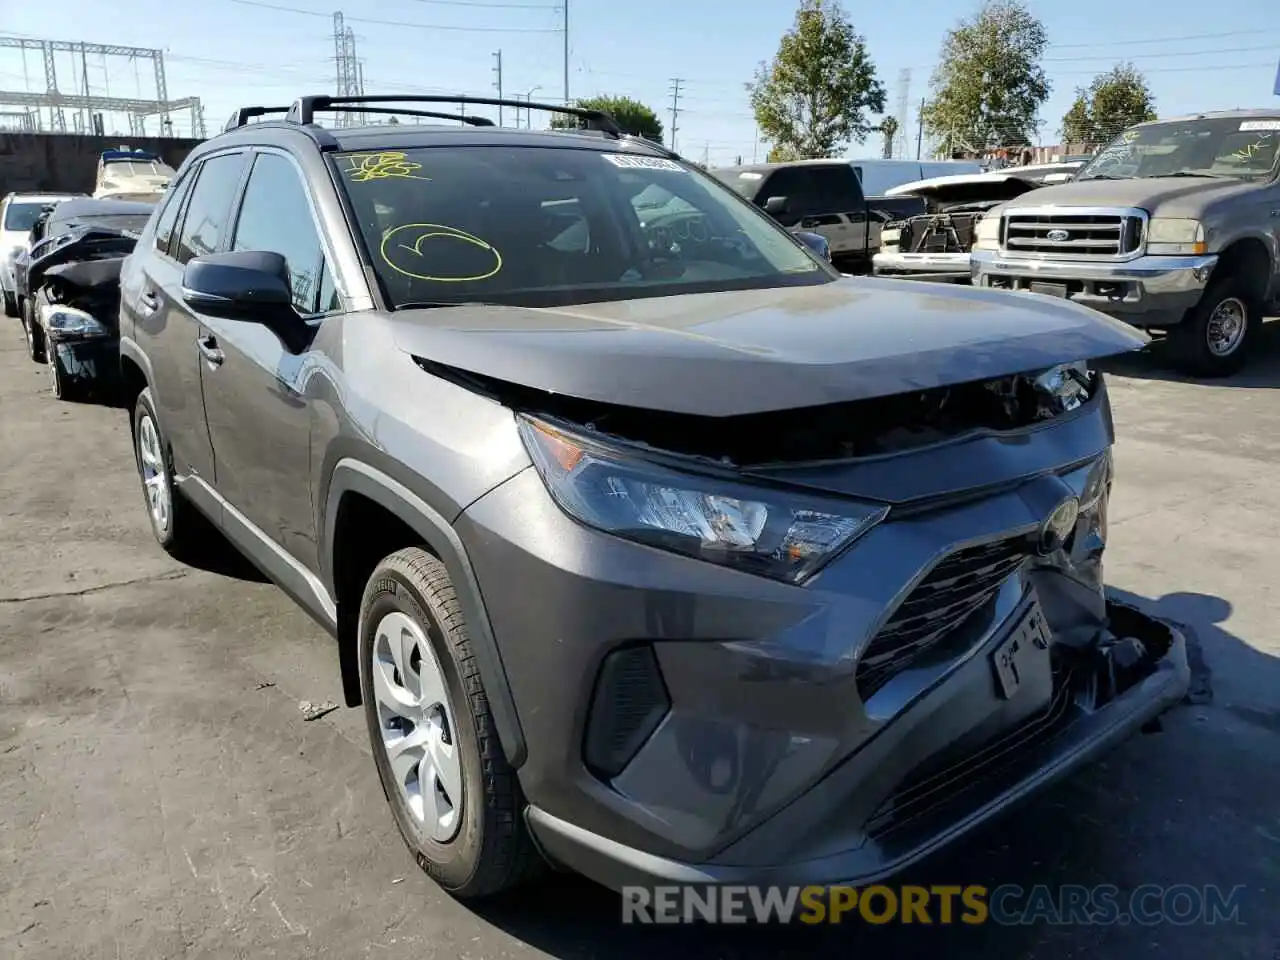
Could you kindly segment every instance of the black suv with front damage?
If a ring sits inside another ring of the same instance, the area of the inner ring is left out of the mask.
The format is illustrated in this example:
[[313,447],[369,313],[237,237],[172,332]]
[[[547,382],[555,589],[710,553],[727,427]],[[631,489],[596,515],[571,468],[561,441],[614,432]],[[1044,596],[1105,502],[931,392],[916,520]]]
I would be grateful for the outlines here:
[[[1181,699],[1189,678],[1180,634],[1104,598],[1101,567],[1112,478],[1113,425],[1104,382],[1091,360],[1142,346],[1132,328],[1070,303],[966,288],[950,291],[841,275],[748,201],[663,147],[621,134],[608,114],[534,105],[578,118],[584,129],[533,132],[406,106],[403,98],[304,97],[282,119],[248,123],[250,108],[190,155],[122,271],[122,373],[130,387],[137,462],[155,537],[179,556],[207,545],[193,511],[202,512],[335,637],[349,704],[363,704],[378,775],[399,829],[421,866],[458,897],[496,892],[550,860],[610,884],[695,878],[744,882],[859,882],[904,867],[1127,736]],[[315,121],[322,109],[443,121],[326,129]],[[655,210],[680,210],[689,228],[679,239],[646,228]]]

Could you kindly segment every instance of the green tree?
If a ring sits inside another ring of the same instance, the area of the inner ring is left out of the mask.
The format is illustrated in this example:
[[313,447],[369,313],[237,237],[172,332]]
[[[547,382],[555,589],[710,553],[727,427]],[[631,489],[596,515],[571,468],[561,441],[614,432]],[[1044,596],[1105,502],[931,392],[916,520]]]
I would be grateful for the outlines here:
[[865,44],[837,0],[801,0],[792,28],[782,38],[772,64],[761,63],[752,82],[746,85],[761,137],[772,145],[769,158],[828,157],[840,153],[852,139],[862,143],[873,129],[867,114],[884,112],[885,90],[878,78]]
[[[574,105],[583,109],[602,110],[612,115],[624,132],[661,143],[663,139],[664,127],[656,112],[644,103],[629,97],[601,95],[577,100]],[[563,129],[575,128],[579,126],[577,118],[565,115],[554,115],[550,125],[554,128]]]
[[987,0],[975,16],[962,21],[947,34],[931,84],[934,97],[925,105],[922,117],[926,131],[949,151],[958,149],[979,150],[999,146],[1029,145],[1037,127],[1037,114],[1052,90],[1041,63],[1047,39],[1044,27],[1020,0]]
[[899,128],[898,120],[892,116],[885,116],[878,128],[883,137],[883,147],[882,154],[885,159],[891,159],[893,154],[893,146],[894,140]]
[[1068,143],[1079,143],[1091,148],[1103,145],[1134,124],[1155,119],[1154,97],[1143,76],[1131,63],[1120,63],[1106,73],[1098,75],[1087,88],[1079,88],[1074,102],[1063,118],[1062,137]]

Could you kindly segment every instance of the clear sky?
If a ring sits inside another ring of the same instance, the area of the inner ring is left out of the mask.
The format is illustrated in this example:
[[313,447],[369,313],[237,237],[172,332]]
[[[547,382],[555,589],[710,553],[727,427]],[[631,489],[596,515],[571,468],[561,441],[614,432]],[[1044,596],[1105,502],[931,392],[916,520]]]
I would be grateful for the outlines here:
[[[47,4],[0,0],[0,34],[165,49],[170,97],[201,96],[211,134],[239,104],[286,103],[303,92],[332,92],[334,84],[333,10],[340,6],[355,34],[367,93],[458,92],[493,96],[495,51],[502,50],[504,93],[558,101],[563,95],[563,44],[559,0],[190,0],[134,0],[120,5],[93,0],[53,0]],[[677,148],[691,158],[727,164],[754,153],[754,127],[743,86],[759,62],[771,58],[794,16],[794,0],[569,0],[569,95],[628,94],[652,105],[669,125],[671,78],[682,78]],[[1272,92],[1280,53],[1280,2],[1264,0],[1027,0],[1047,28],[1051,44],[1045,63],[1054,91],[1042,114],[1041,142],[1054,143],[1074,88],[1126,58],[1146,73],[1162,115],[1218,108],[1280,105]],[[897,114],[900,70],[911,69],[909,124],[913,145],[917,111],[946,31],[978,6],[977,0],[844,0],[855,26],[864,36],[889,95],[888,111]],[[154,97],[146,63],[88,57],[89,90],[118,97]],[[44,84],[38,55],[0,48],[0,88],[38,91]],[[58,61],[59,86],[67,93],[82,83],[78,58],[63,54]],[[877,155],[871,141],[851,148],[850,155]]]

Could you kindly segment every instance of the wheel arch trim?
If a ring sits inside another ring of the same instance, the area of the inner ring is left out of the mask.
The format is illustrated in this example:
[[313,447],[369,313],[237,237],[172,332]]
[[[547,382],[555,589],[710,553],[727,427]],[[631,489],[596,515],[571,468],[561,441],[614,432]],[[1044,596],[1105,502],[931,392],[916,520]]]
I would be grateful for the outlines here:
[[[513,769],[518,769],[527,758],[527,745],[519,721],[507,676],[485,607],[479,583],[461,540],[447,519],[399,481],[365,462],[352,458],[344,458],[335,465],[329,487],[324,516],[325,543],[333,550],[340,504],[344,494],[349,492],[362,495],[386,509],[418,534],[426,547],[442,561],[454,586],[466,623],[503,751]],[[353,638],[339,636],[344,646]]]

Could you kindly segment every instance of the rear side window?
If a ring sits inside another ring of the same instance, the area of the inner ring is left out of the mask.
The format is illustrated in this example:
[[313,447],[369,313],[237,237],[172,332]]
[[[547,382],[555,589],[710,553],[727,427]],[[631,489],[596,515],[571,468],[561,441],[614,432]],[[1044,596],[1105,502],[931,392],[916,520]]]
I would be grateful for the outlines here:
[[26,232],[30,231],[43,211],[46,203],[40,202],[10,202],[5,210],[3,225],[4,231],[17,231]]
[[210,254],[219,251],[226,231],[232,204],[239,185],[245,159],[244,154],[236,153],[212,157],[204,162],[197,176],[182,227],[175,256],[178,261],[184,264],[194,257]]
[[[293,164],[281,155],[263,153],[256,157],[245,192],[232,249],[275,252],[284,256],[289,270],[294,307],[300,314],[309,315],[327,310],[329,305],[320,303],[324,256],[303,183]],[[326,292],[331,301],[333,293],[331,286]]]
[[842,212],[852,210],[860,204],[862,198],[858,179],[852,168],[843,166],[814,167],[811,174],[817,193],[819,206],[823,212]]
[[194,171],[185,176],[166,196],[159,215],[154,237],[154,245],[156,250],[167,255],[170,249],[173,232],[185,198],[194,179]]

